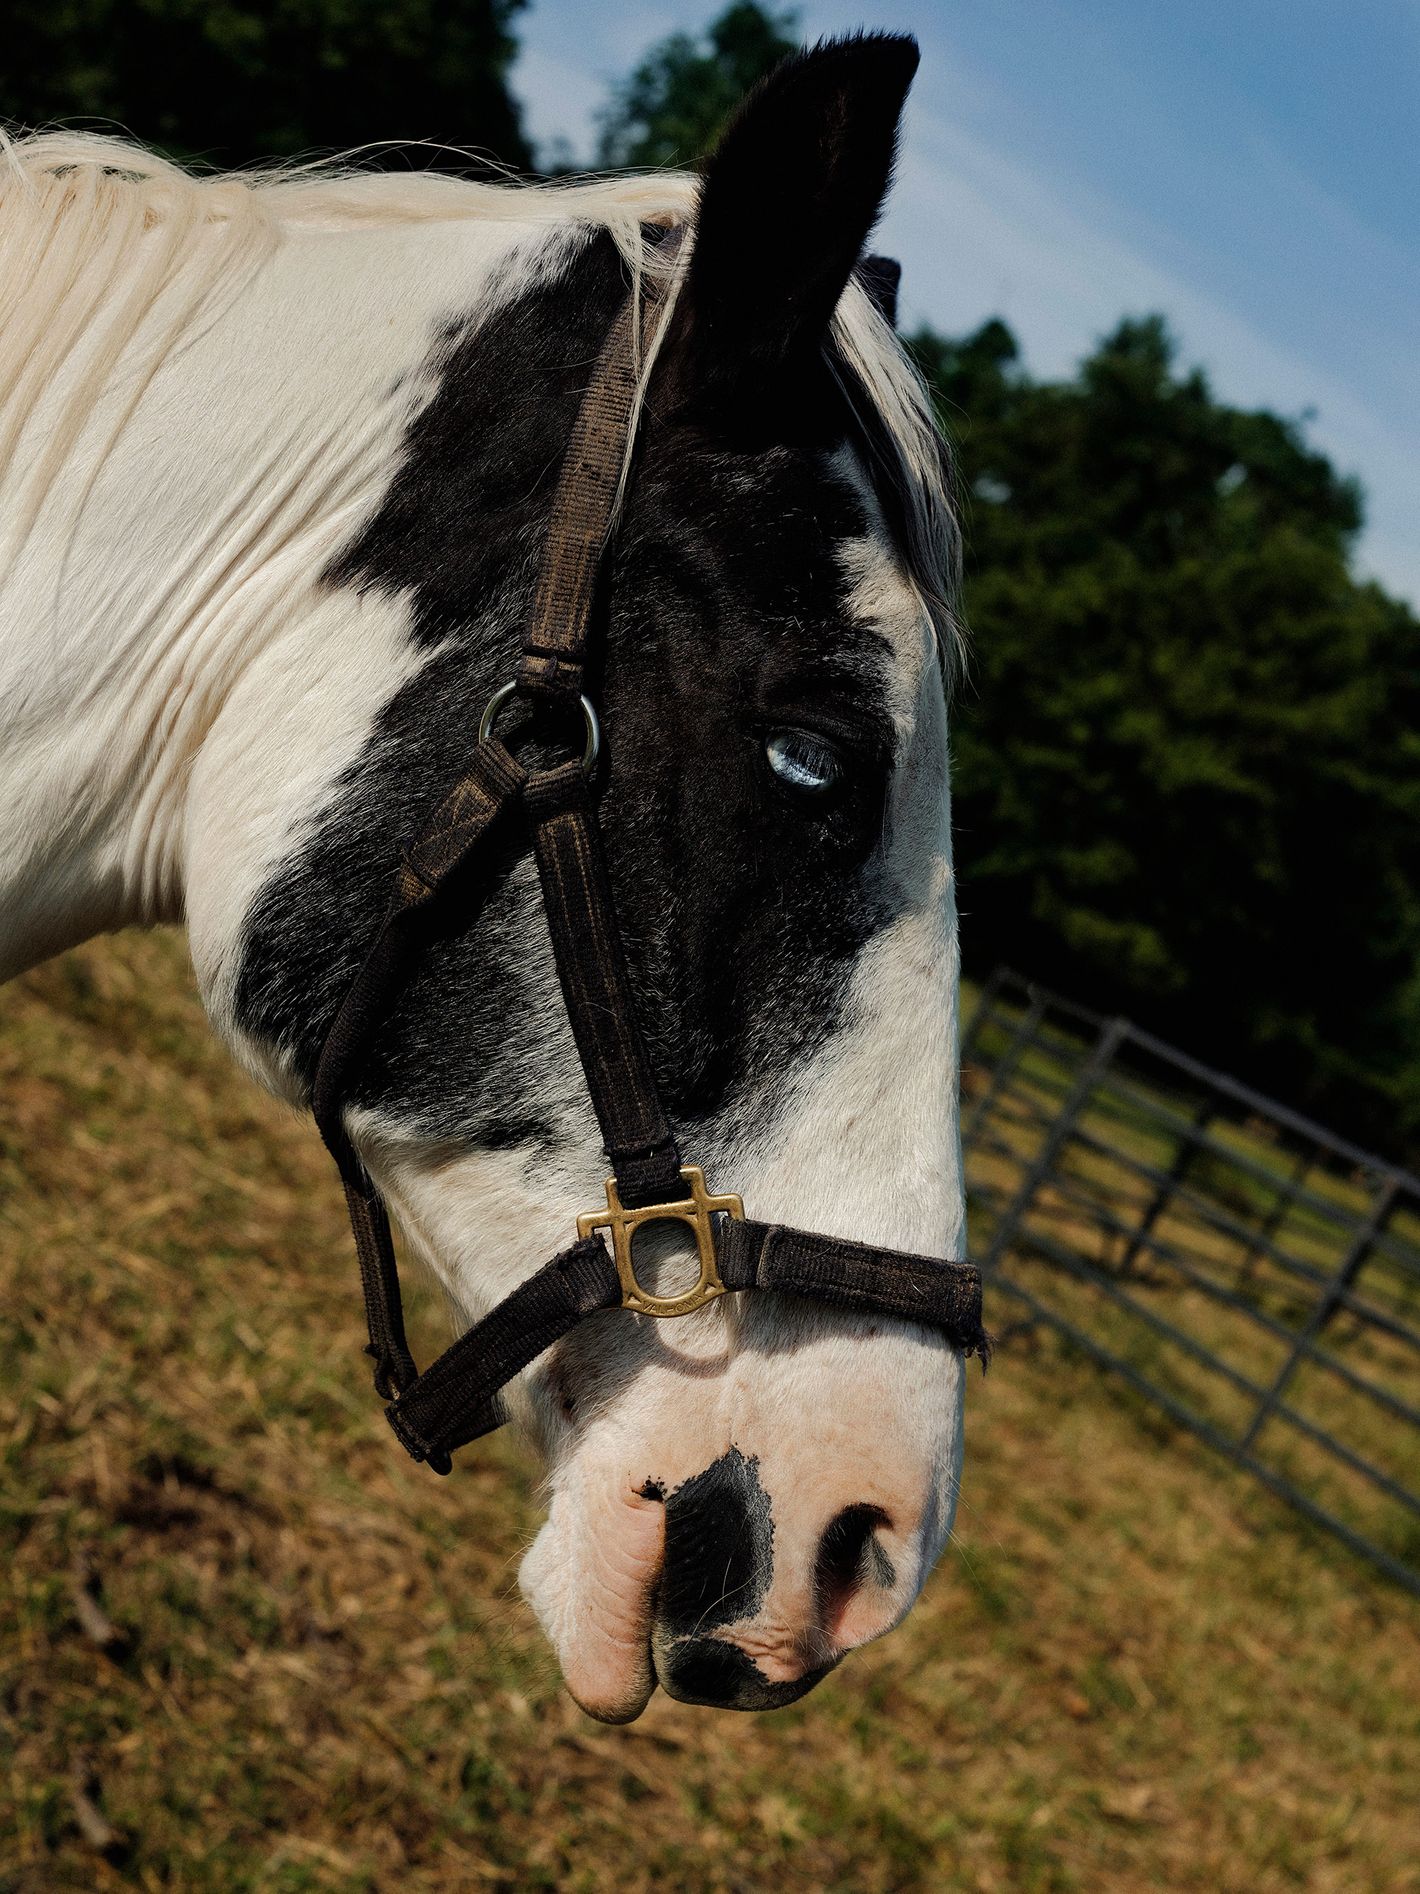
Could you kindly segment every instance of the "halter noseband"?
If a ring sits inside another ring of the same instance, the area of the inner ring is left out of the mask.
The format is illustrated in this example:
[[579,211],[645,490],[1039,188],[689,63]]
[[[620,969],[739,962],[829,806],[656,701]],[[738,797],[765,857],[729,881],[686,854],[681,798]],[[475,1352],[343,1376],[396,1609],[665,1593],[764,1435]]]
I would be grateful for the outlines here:
[[[979,1270],[967,1263],[929,1259],[748,1219],[739,1196],[710,1194],[699,1167],[684,1163],[659,1098],[635,1010],[589,783],[601,741],[597,714],[582,685],[593,596],[630,437],[641,358],[634,299],[628,299],[606,336],[578,413],[557,486],[518,674],[489,701],[469,764],[420,833],[404,847],[388,911],[323,1043],[311,1103],[321,1134],[341,1172],[360,1266],[375,1384],[395,1433],[415,1459],[447,1474],[452,1451],[503,1424],[502,1387],[586,1317],[614,1307],[663,1318],[684,1315],[727,1293],[767,1289],[938,1328],[962,1353],[986,1356]],[[442,886],[479,856],[517,811],[529,826],[562,994],[613,1176],[606,1182],[607,1207],[577,1217],[577,1240],[524,1282],[420,1374],[408,1349],[388,1212],[345,1129],[343,1109],[355,1071],[411,972],[424,938],[430,904]],[[581,711],[587,737],[583,757],[529,774],[496,735],[497,715],[513,696]],[[700,1278],[684,1294],[657,1296],[639,1284],[631,1256],[635,1230],[662,1220],[686,1224],[695,1234]],[[639,338],[644,343],[657,297],[648,283]]]

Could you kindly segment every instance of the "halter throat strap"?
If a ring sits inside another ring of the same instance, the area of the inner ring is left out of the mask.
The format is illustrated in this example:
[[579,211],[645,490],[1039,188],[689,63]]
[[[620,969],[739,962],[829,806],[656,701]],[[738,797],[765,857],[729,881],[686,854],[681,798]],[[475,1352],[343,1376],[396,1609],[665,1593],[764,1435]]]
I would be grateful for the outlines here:
[[[394,1431],[413,1457],[448,1473],[451,1452],[502,1424],[504,1386],[588,1316],[617,1307],[654,1315],[684,1314],[719,1295],[765,1289],[931,1326],[965,1354],[987,1355],[979,1271],[968,1263],[925,1258],[748,1220],[737,1197],[710,1196],[698,1169],[685,1165],[658,1093],[628,976],[590,781],[599,739],[595,710],[583,693],[594,593],[628,456],[643,362],[658,306],[659,273],[646,279],[640,308],[629,297],[606,335],[578,412],[562,465],[516,680],[491,702],[467,766],[402,853],[384,916],[322,1044],[311,1097],[314,1118],[342,1176],[359,1264],[375,1383]],[[345,1108],[369,1046],[418,964],[434,899],[453,875],[467,876],[501,832],[519,820],[529,832],[560,986],[611,1170],[607,1209],[578,1218],[578,1240],[529,1277],[420,1375],[408,1346],[388,1210],[350,1139]],[[513,694],[544,704],[581,705],[589,734],[585,758],[528,773],[496,735],[496,711]],[[658,1297],[637,1283],[631,1261],[633,1228],[660,1219],[692,1227],[701,1261],[700,1282],[683,1296]],[[660,245],[663,263],[680,240],[675,230]]]

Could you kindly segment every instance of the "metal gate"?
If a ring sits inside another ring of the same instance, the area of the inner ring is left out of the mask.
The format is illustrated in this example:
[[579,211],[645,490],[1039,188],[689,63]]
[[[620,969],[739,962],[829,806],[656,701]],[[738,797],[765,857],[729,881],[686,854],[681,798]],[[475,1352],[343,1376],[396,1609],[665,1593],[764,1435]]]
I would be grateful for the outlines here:
[[985,985],[964,1035],[962,1120],[973,1254],[984,1264],[999,1326],[1012,1306],[1051,1328],[1413,1592],[1420,1594],[1420,1180],[1122,1020],[1102,1018],[1000,968]]

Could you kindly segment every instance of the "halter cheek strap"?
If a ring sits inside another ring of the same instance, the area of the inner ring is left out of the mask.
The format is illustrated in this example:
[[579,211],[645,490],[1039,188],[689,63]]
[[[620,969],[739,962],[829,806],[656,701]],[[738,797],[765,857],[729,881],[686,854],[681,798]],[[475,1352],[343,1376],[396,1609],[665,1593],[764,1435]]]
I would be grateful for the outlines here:
[[[386,914],[323,1043],[313,1089],[313,1115],[342,1175],[361,1274],[375,1383],[395,1432],[414,1458],[448,1473],[451,1452],[503,1423],[502,1388],[590,1315],[618,1308],[654,1316],[678,1316],[726,1294],[765,1289],[937,1328],[954,1348],[986,1358],[979,1271],[968,1263],[925,1258],[749,1220],[738,1196],[710,1194],[698,1168],[684,1163],[658,1094],[632,994],[590,786],[599,740],[595,709],[582,693],[592,600],[629,441],[642,352],[657,301],[653,290],[643,298],[642,327],[629,299],[604,340],[564,458],[517,678],[490,702],[467,768],[402,855]],[[519,818],[530,831],[558,979],[611,1169],[606,1207],[578,1217],[578,1240],[532,1275],[420,1374],[407,1344],[388,1210],[349,1140],[344,1111],[360,1063],[419,959],[434,898],[452,875],[469,873],[493,836]],[[585,757],[529,775],[496,736],[496,712],[511,695],[583,710],[588,736]],[[701,1273],[693,1289],[661,1297],[637,1282],[630,1252],[636,1229],[657,1220],[681,1223],[695,1234]]]

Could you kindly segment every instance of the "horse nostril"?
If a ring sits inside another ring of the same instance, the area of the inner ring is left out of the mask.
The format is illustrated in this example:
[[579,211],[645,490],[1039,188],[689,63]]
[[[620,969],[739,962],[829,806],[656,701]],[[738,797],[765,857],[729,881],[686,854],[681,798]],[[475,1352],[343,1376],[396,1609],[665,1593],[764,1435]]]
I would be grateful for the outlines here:
[[874,1536],[878,1528],[890,1526],[890,1517],[882,1508],[866,1504],[849,1505],[836,1515],[822,1535],[815,1567],[815,1585],[818,1614],[821,1626],[828,1635],[834,1636],[855,1594],[866,1583],[890,1588],[896,1576],[890,1560]]

